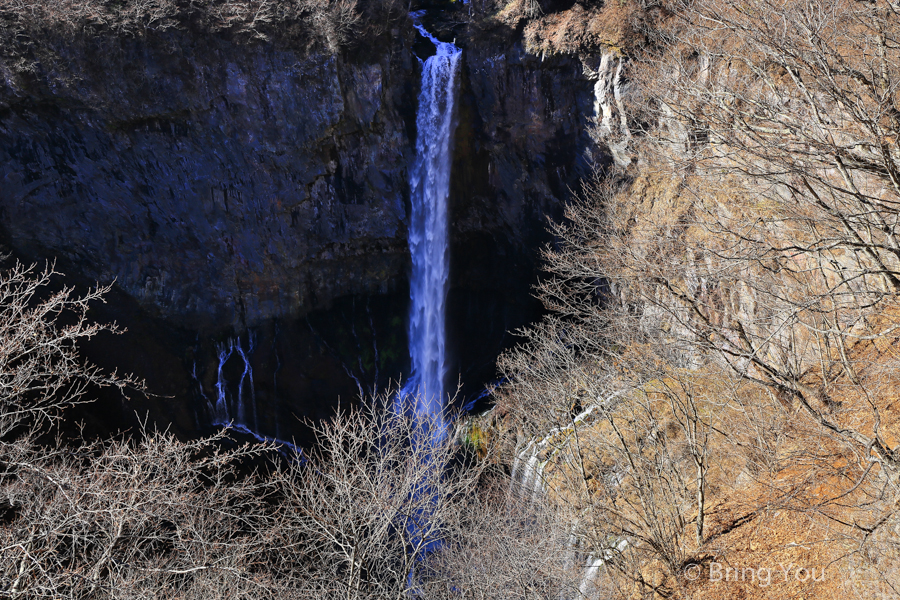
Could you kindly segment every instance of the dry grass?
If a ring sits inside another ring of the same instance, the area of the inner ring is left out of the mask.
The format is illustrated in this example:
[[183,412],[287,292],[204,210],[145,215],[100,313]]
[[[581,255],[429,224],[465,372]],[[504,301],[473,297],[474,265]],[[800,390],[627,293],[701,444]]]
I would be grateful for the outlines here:
[[632,3],[622,3],[615,1],[606,3],[601,9],[586,8],[578,4],[563,12],[548,14],[532,21],[525,27],[524,34],[526,49],[535,54],[572,54],[595,51],[603,47],[624,48],[635,41],[633,32],[630,25],[637,9]]

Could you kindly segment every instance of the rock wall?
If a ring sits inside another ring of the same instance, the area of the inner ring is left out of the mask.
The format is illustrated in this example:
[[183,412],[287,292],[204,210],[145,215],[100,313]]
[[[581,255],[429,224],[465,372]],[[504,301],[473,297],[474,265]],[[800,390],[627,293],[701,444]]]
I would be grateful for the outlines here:
[[271,317],[304,314],[346,294],[386,291],[402,277],[406,260],[405,197],[410,133],[402,115],[414,109],[415,62],[402,38],[359,61],[257,44],[234,45],[222,39],[171,32],[154,38],[85,38],[78,47],[58,46],[52,58],[38,63],[36,72],[17,73],[6,63],[0,83],[0,219],[11,244],[32,254],[64,256],[88,277],[116,283],[147,308],[169,320],[205,330],[253,326]]
[[544,60],[525,51],[519,34],[508,29],[488,33],[474,28],[461,36],[465,64],[461,95],[460,126],[456,136],[457,152],[451,196],[452,246],[449,343],[460,373],[475,375],[477,381],[493,374],[495,356],[515,342],[514,330],[536,319],[543,309],[532,293],[540,272],[539,250],[552,241],[547,229],[549,219],[561,219],[565,203],[590,167],[585,156],[591,142],[586,130],[592,116],[592,83],[584,77],[580,62],[575,56],[559,56]]
[[[414,30],[407,24],[379,46],[351,49],[337,56],[314,54],[274,43],[237,44],[220,37],[175,31],[139,37],[88,37],[72,43],[50,43],[25,61],[8,52],[0,63],[0,225],[5,242],[25,258],[59,257],[61,267],[88,280],[113,281],[144,316],[179,334],[165,365],[181,362],[184,371],[159,417],[187,428],[204,424],[219,375],[216,347],[228,337],[256,335],[253,365],[263,423],[270,434],[291,415],[321,415],[338,397],[354,397],[406,372],[408,164],[414,147],[419,71]],[[452,232],[449,340],[458,370],[472,392],[493,375],[493,358],[513,340],[507,332],[536,318],[542,309],[529,293],[538,273],[537,249],[546,239],[546,217],[560,215],[563,203],[584,171],[585,127],[592,114],[593,88],[573,56],[545,60],[526,54],[513,31],[487,37],[457,30],[464,53],[451,201]],[[222,369],[232,386],[244,366],[235,362]],[[159,333],[154,344],[158,355],[167,334]]]

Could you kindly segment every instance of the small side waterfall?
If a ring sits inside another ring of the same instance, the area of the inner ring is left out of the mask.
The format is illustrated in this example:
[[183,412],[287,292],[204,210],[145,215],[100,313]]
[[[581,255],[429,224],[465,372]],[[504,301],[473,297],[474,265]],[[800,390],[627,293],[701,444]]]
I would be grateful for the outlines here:
[[[253,375],[250,359],[256,347],[256,339],[251,331],[248,335],[246,351],[240,337],[231,338],[217,346],[218,362],[216,389],[217,397],[213,410],[214,424],[222,426],[227,425],[239,426],[250,431],[258,429],[255,391],[253,383]],[[228,383],[225,376],[224,369],[226,363],[236,352],[243,362],[243,370],[238,385],[236,397],[228,392]],[[244,392],[249,380],[249,395]]]
[[[255,337],[251,331],[248,335],[248,340],[249,350],[245,352],[239,338],[236,348],[244,364],[244,369],[241,376],[238,391],[238,395],[237,418],[239,422],[249,425],[251,422],[254,429],[258,429],[258,423],[256,411],[256,401],[252,367],[249,360],[248,355],[252,355],[255,349]],[[249,379],[250,397],[250,405],[251,419],[248,421],[247,406],[244,396],[245,380]]]
[[223,371],[225,364],[234,352],[234,340],[229,338],[229,340],[217,346],[218,363],[217,372],[217,380],[216,384],[217,396],[214,413],[214,424],[219,425],[227,424],[230,422],[229,413],[230,413],[227,395],[227,383]]
[[[569,424],[551,429],[542,439],[531,439],[524,447],[517,450],[512,467],[509,493],[520,500],[535,504],[543,502],[548,489],[552,489],[552,476],[555,462],[566,452],[571,451],[571,444],[579,427],[587,428],[603,418],[604,410],[618,400],[623,392],[615,392],[591,405],[573,418]],[[597,581],[606,563],[625,550],[628,545],[628,539],[610,540],[616,544],[605,547],[588,546],[582,535],[582,522],[580,517],[572,524],[564,551],[566,570],[578,569],[578,589],[574,596],[562,594],[559,600],[599,600],[602,594],[601,583]],[[625,474],[613,473],[611,481],[616,485]],[[548,470],[551,478],[547,479]]]
[[417,30],[436,46],[436,54],[423,62],[417,121],[416,159],[410,171],[411,213],[409,228],[409,244],[412,261],[410,285],[411,304],[408,328],[412,371],[407,383],[399,397],[401,403],[410,395],[418,394],[415,413],[440,419],[443,409],[443,381],[446,374],[445,339],[445,307],[449,267],[448,201],[452,160],[455,107],[455,87],[462,51],[453,44],[439,41],[418,22],[423,13],[412,13]]
[[[231,338],[216,346],[218,362],[216,374],[216,399],[214,403],[207,399],[207,405],[212,417],[212,425],[220,427],[228,427],[234,430],[253,437],[262,442],[273,442],[281,447],[279,451],[286,456],[302,456],[302,450],[291,442],[281,439],[277,430],[274,438],[260,433],[260,421],[257,409],[257,402],[251,358],[257,347],[257,339],[254,331],[249,331],[247,335],[246,348],[241,337]],[[225,371],[227,362],[239,358],[242,364],[240,378],[232,381],[230,386]],[[195,363],[192,376],[204,398],[203,387],[197,375]]]

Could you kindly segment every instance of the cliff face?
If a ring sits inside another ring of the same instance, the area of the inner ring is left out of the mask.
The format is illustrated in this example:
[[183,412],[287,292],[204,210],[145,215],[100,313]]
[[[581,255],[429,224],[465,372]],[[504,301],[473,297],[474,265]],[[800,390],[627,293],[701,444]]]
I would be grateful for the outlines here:
[[172,321],[206,329],[252,326],[270,317],[299,314],[322,306],[338,295],[382,291],[402,277],[405,255],[404,197],[410,134],[401,115],[413,110],[414,63],[402,40],[359,61],[255,45],[236,46],[212,37],[198,39],[175,33],[154,39],[86,39],[80,47],[56,47],[56,64],[39,64],[37,73],[15,73],[6,65],[0,96],[1,219],[12,245],[33,253],[65,256],[88,277],[117,283],[144,306]]
[[494,357],[516,339],[511,332],[540,315],[540,305],[532,295],[540,268],[539,249],[551,240],[547,231],[548,219],[561,219],[564,204],[587,171],[586,152],[591,143],[586,130],[592,116],[592,83],[584,77],[579,60],[572,55],[543,59],[527,52],[515,31],[473,32],[462,38],[465,64],[461,88],[460,126],[456,136],[457,151],[451,194],[451,220],[452,248],[449,339],[461,373],[484,365],[492,376]]
[[[330,403],[339,393],[347,397],[405,371],[408,182],[406,169],[413,151],[420,66],[414,52],[415,30],[404,26],[380,47],[351,49],[338,55],[312,54],[273,43],[235,44],[220,37],[175,31],[137,37],[86,37],[67,44],[47,44],[39,54],[6,58],[0,65],[0,216],[5,242],[26,258],[60,257],[62,267],[91,280],[112,281],[147,314],[197,340],[189,350],[173,349],[186,371],[178,395],[215,396],[218,379],[216,342],[249,329],[258,334],[250,361],[257,372],[258,402],[288,403],[268,418],[275,423],[284,410],[308,414],[310,404]],[[492,377],[492,359],[509,340],[505,332],[534,318],[540,309],[529,295],[536,276],[536,245],[545,238],[545,217],[556,214],[579,177],[593,90],[576,60],[563,57],[546,61],[527,55],[513,36],[484,41],[474,36],[459,43],[465,50],[452,193],[450,336],[459,371],[473,381]],[[172,417],[186,426],[205,421],[202,412]],[[226,367],[233,383],[243,365]]]

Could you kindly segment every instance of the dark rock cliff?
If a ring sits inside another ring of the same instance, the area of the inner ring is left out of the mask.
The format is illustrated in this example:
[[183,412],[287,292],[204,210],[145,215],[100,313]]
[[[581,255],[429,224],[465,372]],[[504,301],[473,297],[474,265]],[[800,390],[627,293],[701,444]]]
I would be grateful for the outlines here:
[[490,35],[475,29],[457,41],[465,48],[460,103],[460,123],[456,137],[456,156],[451,194],[451,285],[449,301],[449,342],[459,371],[478,380],[492,373],[494,359],[500,351],[516,341],[513,330],[535,319],[542,309],[531,293],[539,272],[539,249],[551,240],[547,231],[548,219],[561,219],[564,204],[589,168],[584,155],[590,142],[586,129],[592,114],[592,84],[583,77],[579,59],[569,56],[544,59],[527,53],[515,31],[495,31]]
[[88,277],[116,283],[148,309],[174,322],[207,331],[253,326],[271,317],[302,314],[347,294],[384,291],[401,279],[405,257],[404,197],[410,134],[402,115],[414,110],[415,63],[402,40],[357,62],[344,57],[313,55],[258,44],[236,46],[211,36],[198,38],[174,32],[158,37],[81,40],[82,46],[56,48],[56,62],[31,73],[14,73],[7,65],[0,90],[0,163],[2,167],[2,223],[13,246],[36,253],[66,256]]
[[[8,53],[0,65],[0,224],[6,243],[25,258],[59,257],[61,266],[87,280],[113,281],[132,310],[115,312],[120,321],[144,320],[132,343],[143,344],[152,336],[157,358],[129,359],[121,341],[110,354],[147,372],[168,371],[171,381],[160,385],[169,396],[154,416],[187,429],[207,423],[221,377],[234,388],[245,365],[236,355],[218,369],[218,353],[229,337],[241,336],[252,369],[261,428],[273,435],[293,415],[323,415],[339,394],[347,399],[401,374],[407,367],[406,344],[408,164],[414,146],[419,70],[412,27],[403,27],[380,46],[351,48],[337,56],[312,54],[275,43],[233,43],[221,37],[176,31],[135,37],[100,36],[47,45],[39,55],[23,57]],[[536,248],[545,238],[546,216],[556,216],[580,174],[593,93],[575,58],[543,60],[525,53],[513,32],[489,38],[461,35],[464,57],[451,203],[453,220],[449,328],[457,369],[472,389],[493,375],[492,359],[510,340],[507,331],[533,320],[540,309],[529,295],[537,273]]]

